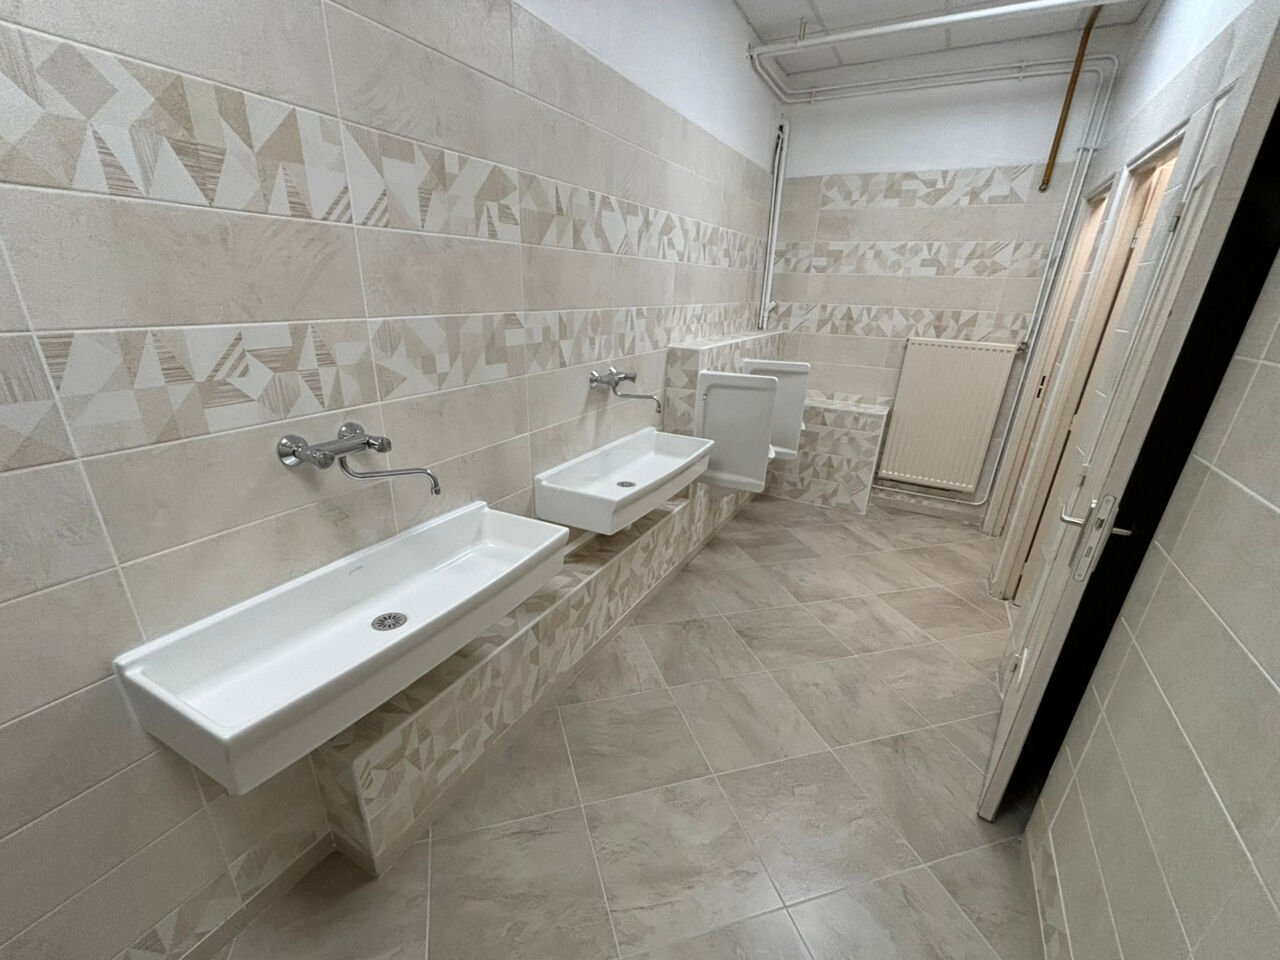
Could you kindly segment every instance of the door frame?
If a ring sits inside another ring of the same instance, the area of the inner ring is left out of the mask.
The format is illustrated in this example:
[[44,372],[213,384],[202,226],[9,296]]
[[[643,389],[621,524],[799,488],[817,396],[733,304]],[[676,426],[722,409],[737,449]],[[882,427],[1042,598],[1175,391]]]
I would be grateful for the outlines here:
[[1059,476],[1095,371],[1106,345],[1125,315],[1137,275],[1153,244],[1174,242],[1174,236],[1159,237],[1153,229],[1163,209],[1169,179],[1184,142],[1185,126],[1125,167],[1108,196],[1109,206],[1100,229],[1092,276],[1087,277],[1076,327],[1071,331],[1057,380],[1052,383],[1040,422],[1014,520],[1003,541],[1000,560],[1007,564],[1008,599],[1019,605],[1019,594],[1038,585],[1026,582],[1025,573],[1043,568],[1033,555],[1046,521],[1056,521],[1055,492],[1059,492]]
[[[1185,180],[1184,203],[1172,212],[1183,228],[1162,253],[1153,283],[1134,317],[1140,318],[1124,359],[1125,375],[1115,391],[1116,397],[1095,447],[1093,464],[1105,473],[1091,478],[1090,488],[1117,495],[1130,488],[1129,481],[1175,362],[1183,355],[1183,339],[1193,322],[1214,313],[1204,294],[1230,225],[1257,215],[1231,186],[1259,175],[1259,145],[1270,138],[1278,91],[1264,66],[1280,56],[1280,45],[1272,44],[1250,101],[1231,99],[1232,83],[1205,104],[1211,108],[1192,125],[1202,128],[1184,142],[1184,157],[1191,159],[1185,143],[1193,143],[1194,161]],[[1056,561],[1043,579],[1034,608],[1034,621],[1025,626],[1025,636],[1042,638],[1016,668],[1030,673],[1022,695],[1002,712],[979,803],[979,816],[994,820],[1016,769],[1034,762],[1026,748],[1033,728],[1069,721],[1075,705],[1054,691],[1059,717],[1049,719],[1043,705],[1050,681],[1064,660],[1075,661],[1063,669],[1082,669],[1082,660],[1073,649],[1071,658],[1061,656],[1087,587],[1104,579],[1091,576],[1077,582]],[[1099,555],[1121,553],[1149,540],[1152,531],[1144,528],[1118,548],[1107,540],[1115,515],[1107,523]],[[1113,570],[1107,587],[1124,596],[1133,578],[1116,580]],[[1041,759],[1051,759],[1057,749],[1047,750],[1043,736],[1037,738]],[[1194,439],[1194,425],[1184,418],[1180,426]],[[1127,523],[1130,505],[1122,503],[1119,510]],[[1234,121],[1224,126],[1217,122],[1224,113]],[[1203,385],[1211,396],[1219,380]],[[1092,638],[1100,650],[1106,636]]]

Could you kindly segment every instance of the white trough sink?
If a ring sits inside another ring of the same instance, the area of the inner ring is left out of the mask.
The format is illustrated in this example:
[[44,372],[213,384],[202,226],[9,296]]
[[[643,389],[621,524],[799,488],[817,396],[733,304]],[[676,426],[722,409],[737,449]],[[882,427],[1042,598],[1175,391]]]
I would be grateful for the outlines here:
[[[141,726],[236,794],[244,793],[296,761],[429,671],[535,592],[561,569],[568,529],[495,510],[478,501],[428,521],[118,657],[114,666]],[[406,615],[403,627],[374,630],[374,618],[391,613]]]
[[705,471],[714,440],[662,433],[650,426],[537,475],[534,482],[535,512],[540,518],[608,535],[616,533],[654,509],[694,481]]

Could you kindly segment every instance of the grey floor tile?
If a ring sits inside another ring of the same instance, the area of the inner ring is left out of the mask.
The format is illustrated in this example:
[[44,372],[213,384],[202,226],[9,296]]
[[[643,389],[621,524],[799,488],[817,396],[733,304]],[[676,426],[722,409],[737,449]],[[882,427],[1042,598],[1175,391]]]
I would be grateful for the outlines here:
[[432,836],[445,836],[577,805],[579,799],[558,714],[554,706],[543,710],[517,738],[484,771],[432,825]]
[[687,564],[686,569],[696,572],[704,572],[756,565],[754,560],[730,537],[722,533],[709,540]]
[[932,586],[934,582],[929,576],[904,560],[899,552],[887,551],[840,558],[839,565],[868,587],[872,593],[882,593],[919,587]]
[[874,798],[918,854],[927,862],[1007,838],[1021,830],[1021,820],[1007,814],[993,824],[980,820],[976,814],[982,775],[937,729],[924,729],[835,750],[837,758],[850,772],[856,784]]
[[579,787],[585,802],[612,797],[705,775],[709,771],[668,691],[660,690],[611,699],[561,706],[560,710]]
[[640,633],[659,671],[668,684],[679,684],[759,672],[763,667],[724,617],[717,617],[641,627]]
[[840,519],[838,512],[818,505],[783,499],[764,496],[758,496],[739,511],[739,516],[749,520],[757,520],[777,526],[789,526],[829,522]]
[[773,763],[720,776],[720,782],[755,849],[786,903],[794,903],[844,886],[893,873],[920,862],[888,818],[870,798],[856,787],[850,775],[828,752]]
[[342,855],[332,854],[249,925],[236,938],[233,953],[237,960],[348,960],[354,956],[374,960],[420,960],[426,948],[427,917],[428,845],[415,843],[386,875],[374,880]]
[[868,525],[854,522],[835,524],[805,525],[788,528],[792,534],[821,556],[842,556],[880,551],[892,548],[891,542],[880,531]]
[[654,595],[640,605],[635,614],[635,624],[665,623],[719,615],[719,609],[703,588],[703,581],[686,568]]
[[868,520],[883,533],[895,549],[904,549],[970,540],[983,536],[978,528],[943,518],[888,509],[877,508],[868,512]]
[[750,567],[694,575],[699,578],[701,588],[711,599],[720,614],[727,615],[745,611],[795,604],[797,600],[761,567]]
[[710,681],[673,688],[672,693],[709,763],[718,772],[823,750],[826,744],[775,681],[767,674],[751,676]]
[[999,719],[999,712],[938,725],[937,729],[979,769],[985,770],[992,748]]
[[850,651],[804,606],[796,605],[737,614],[726,619],[764,667],[771,669],[850,656]]
[[895,691],[916,710],[932,722],[937,723],[995,712],[1001,708],[1001,700],[996,687],[971,666],[941,644],[927,644],[918,646],[870,654],[862,658],[862,662],[871,672]]
[[926,867],[921,867],[900,874],[844,889],[789,909],[815,960],[996,960],[996,955]]
[[630,628],[622,631],[614,638],[590,654],[581,670],[561,696],[560,703],[573,703],[606,698],[661,688],[664,684],[662,677],[637,628]]
[[984,537],[962,542],[909,549],[902,552],[900,557],[939,584],[950,584],[968,581],[983,581],[989,574],[1000,542],[994,538]]
[[879,597],[873,595],[818,602],[806,606],[845,646],[855,653],[865,653],[931,642],[930,636]]
[[611,926],[581,809],[576,808],[432,842],[429,956],[436,960],[502,957],[511,960],[598,960],[616,955]]
[[990,592],[985,579],[947,584],[947,589],[1007,627],[1010,622],[1009,612],[1005,601],[992,597]]
[[776,564],[761,568],[800,602],[807,603],[869,594],[873,592],[870,588],[846,569],[842,560],[830,558],[818,559]]
[[883,600],[936,639],[942,640],[1002,629],[1007,625],[984,613],[942,587],[928,587],[883,594]]
[[967,852],[929,865],[931,870],[1002,960],[1037,960],[1043,951],[1032,875],[1021,838],[1014,838],[1001,843]]
[[778,896],[714,780],[707,778],[586,806],[586,814],[619,944],[624,955],[672,944],[780,906]]
[[876,678],[861,662],[861,657],[799,666],[774,672],[775,679],[829,745],[838,746],[895,734],[929,725],[927,721],[887,685]]
[[758,531],[744,532],[732,535],[734,541],[756,564],[813,558],[819,556],[816,552],[785,529],[781,527]]
[[636,960],[809,960],[809,955],[785,909],[771,912],[735,922],[717,930],[639,955]]
[[944,645],[971,665],[984,677],[994,683],[997,682],[999,665],[1007,650],[1010,642],[1010,630],[1006,629],[986,634],[979,634],[947,640]]

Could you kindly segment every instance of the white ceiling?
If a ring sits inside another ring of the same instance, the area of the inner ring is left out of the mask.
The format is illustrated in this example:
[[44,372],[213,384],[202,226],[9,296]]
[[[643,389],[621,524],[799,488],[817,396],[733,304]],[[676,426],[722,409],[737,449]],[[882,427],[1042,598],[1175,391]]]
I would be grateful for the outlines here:
[[[995,21],[977,22],[898,33],[846,43],[833,47],[810,49],[778,57],[777,66],[800,86],[805,86],[803,73],[1017,39],[1079,31],[1089,16],[1089,7],[1070,10],[1043,12]],[[734,0],[762,43],[797,37],[803,18],[808,36],[828,31],[938,15],[963,10],[1006,5],[1012,0]],[[1098,26],[1126,24],[1135,21],[1149,0],[1128,0],[1103,7]]]

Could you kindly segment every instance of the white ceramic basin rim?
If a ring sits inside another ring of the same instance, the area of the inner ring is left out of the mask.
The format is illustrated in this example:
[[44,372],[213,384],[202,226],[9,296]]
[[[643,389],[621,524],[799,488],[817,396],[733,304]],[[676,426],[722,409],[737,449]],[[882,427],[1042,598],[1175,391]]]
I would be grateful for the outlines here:
[[[419,525],[117,657],[115,669],[142,726],[235,792],[242,792],[304,755],[403,689],[523,601],[561,568],[567,529],[492,509],[478,501]],[[404,626],[389,630],[374,630],[373,619],[388,612],[406,616]]]
[[616,533],[693,482],[705,469],[714,441],[666,433],[650,426],[539,474],[535,478],[535,512],[543,519],[605,534]]

